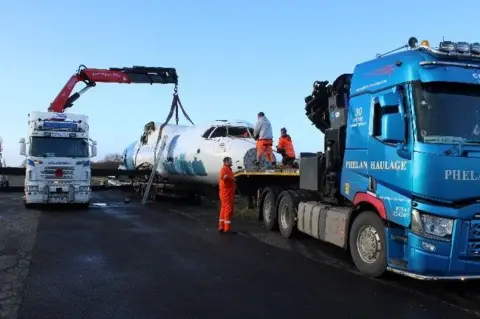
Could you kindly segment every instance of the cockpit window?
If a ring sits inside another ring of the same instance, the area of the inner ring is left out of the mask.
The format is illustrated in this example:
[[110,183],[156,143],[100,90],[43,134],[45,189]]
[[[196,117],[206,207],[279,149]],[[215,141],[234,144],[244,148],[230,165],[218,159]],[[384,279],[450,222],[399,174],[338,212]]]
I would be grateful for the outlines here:
[[202,136],[206,138],[231,137],[242,138],[252,138],[254,129],[249,127],[243,126],[219,126],[217,127],[212,127],[207,130]]
[[225,137],[227,136],[227,130],[225,126],[220,126],[222,127],[217,127],[213,132],[210,137],[210,138]]
[[[249,128],[244,126],[229,126],[228,129],[228,136],[243,138],[248,138],[252,136],[253,136],[253,128]],[[250,135],[249,133],[250,130]]]
[[202,136],[204,138],[208,138],[212,132],[215,128],[216,127],[211,127],[206,131],[205,132]]

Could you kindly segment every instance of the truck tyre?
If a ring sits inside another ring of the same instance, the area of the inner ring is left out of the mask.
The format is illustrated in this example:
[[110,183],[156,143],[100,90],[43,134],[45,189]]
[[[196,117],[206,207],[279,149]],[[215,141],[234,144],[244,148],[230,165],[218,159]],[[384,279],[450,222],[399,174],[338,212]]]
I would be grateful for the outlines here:
[[295,228],[296,224],[296,209],[294,205],[293,201],[288,191],[284,191],[279,195],[281,199],[280,199],[277,210],[278,210],[278,224],[281,235],[286,238],[291,238],[294,233]]
[[5,183],[5,187],[8,188],[9,187],[9,183],[8,179]]
[[28,204],[25,200],[24,203],[24,205],[26,209],[30,209],[33,208],[33,205],[29,203]]
[[349,237],[349,246],[352,259],[355,265],[360,272],[367,276],[376,278],[381,276],[385,273],[387,268],[386,249],[385,225],[382,219],[375,213],[371,211],[365,211],[356,217],[351,227]]
[[262,209],[263,220],[266,231],[270,231],[278,229],[278,223],[277,206],[276,204],[277,200],[274,192],[272,189],[268,189],[265,196],[263,200]]

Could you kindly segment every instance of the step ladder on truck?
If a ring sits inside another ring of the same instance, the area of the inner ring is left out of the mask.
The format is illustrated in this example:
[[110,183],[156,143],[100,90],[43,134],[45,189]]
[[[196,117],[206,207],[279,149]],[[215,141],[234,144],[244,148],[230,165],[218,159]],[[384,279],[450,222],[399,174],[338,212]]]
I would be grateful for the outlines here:
[[[254,196],[259,215],[268,230],[279,230],[283,237],[290,238],[298,231],[349,251],[356,268],[365,275],[378,278],[388,271],[422,280],[453,280],[480,279],[480,189],[476,184],[480,178],[477,155],[480,151],[480,135],[474,132],[480,125],[480,99],[479,95],[480,43],[473,43],[442,41],[438,47],[433,47],[427,42],[411,38],[407,45],[356,66],[353,73],[340,75],[330,86],[327,81],[314,83],[313,93],[305,98],[306,117],[324,134],[324,152],[301,153],[299,169],[267,169],[239,171],[236,175],[237,188],[244,196]],[[463,105],[462,111],[455,110],[451,105]]]

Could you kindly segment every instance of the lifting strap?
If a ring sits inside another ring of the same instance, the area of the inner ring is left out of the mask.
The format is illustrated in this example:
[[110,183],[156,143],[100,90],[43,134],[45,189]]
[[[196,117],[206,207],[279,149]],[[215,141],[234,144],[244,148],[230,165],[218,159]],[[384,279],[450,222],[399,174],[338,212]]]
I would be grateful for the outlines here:
[[195,125],[184,109],[178,94],[178,84],[175,84],[174,92],[170,110],[164,123],[160,126],[159,131],[158,137],[155,145],[154,154],[154,164],[152,168],[152,171],[146,186],[145,189],[142,200],[142,205],[144,205],[149,197],[150,192],[156,173],[157,168],[159,164],[160,156],[166,146],[166,142],[162,143],[160,149],[157,148],[162,138],[163,130],[165,126],[169,123],[175,111],[175,119],[176,125],[178,125],[179,119],[178,109],[180,108],[185,118],[193,125]]

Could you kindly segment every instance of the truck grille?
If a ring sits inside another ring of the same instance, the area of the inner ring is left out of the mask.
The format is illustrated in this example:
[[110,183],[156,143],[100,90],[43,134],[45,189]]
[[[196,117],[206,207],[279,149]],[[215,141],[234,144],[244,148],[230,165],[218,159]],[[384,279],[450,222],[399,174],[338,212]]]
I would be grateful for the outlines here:
[[473,257],[480,258],[480,220],[473,220],[470,222],[469,237],[469,238],[467,250],[467,254],[469,257]]
[[[41,172],[41,176],[43,179],[50,180],[48,179],[54,180],[52,179],[61,180],[69,180],[74,179],[75,166],[45,166]],[[57,176],[56,173],[58,169],[62,170],[62,172],[61,176]]]

